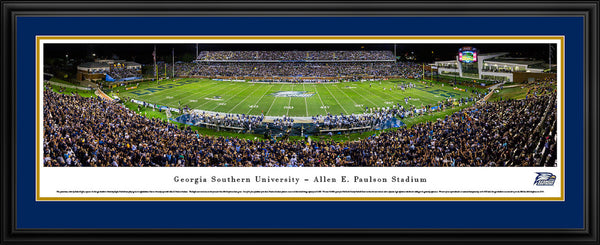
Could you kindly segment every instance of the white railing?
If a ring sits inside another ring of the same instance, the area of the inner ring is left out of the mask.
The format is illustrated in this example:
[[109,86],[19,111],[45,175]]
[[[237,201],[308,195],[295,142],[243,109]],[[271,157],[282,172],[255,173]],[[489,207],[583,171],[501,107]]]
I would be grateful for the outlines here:
[[50,81],[46,81],[46,83],[53,85],[58,86],[69,88],[72,88],[82,90],[92,90],[95,88],[83,87],[72,85],[60,83]]

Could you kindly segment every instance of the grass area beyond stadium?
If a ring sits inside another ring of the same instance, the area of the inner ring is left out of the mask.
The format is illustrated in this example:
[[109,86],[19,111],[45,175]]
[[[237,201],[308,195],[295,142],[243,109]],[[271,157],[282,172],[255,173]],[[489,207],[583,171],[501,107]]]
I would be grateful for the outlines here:
[[[469,91],[468,93],[440,83],[433,82],[433,87],[427,81],[427,86],[420,81],[407,79],[369,82],[351,82],[320,84],[260,83],[217,81],[205,79],[177,79],[175,80],[162,80],[159,86],[156,82],[149,82],[139,85],[136,89],[125,90],[129,86],[116,88],[112,94],[121,97],[137,99],[145,102],[177,108],[182,107],[186,105],[194,109],[224,113],[275,116],[308,117],[330,113],[334,115],[345,114],[360,114],[365,112],[365,108],[390,107],[398,103],[406,108],[405,98],[411,97],[407,104],[419,108],[423,105],[433,105],[449,97],[458,98],[470,96],[473,88],[458,86]],[[416,88],[409,88],[404,91],[396,86],[411,83],[416,84]]]

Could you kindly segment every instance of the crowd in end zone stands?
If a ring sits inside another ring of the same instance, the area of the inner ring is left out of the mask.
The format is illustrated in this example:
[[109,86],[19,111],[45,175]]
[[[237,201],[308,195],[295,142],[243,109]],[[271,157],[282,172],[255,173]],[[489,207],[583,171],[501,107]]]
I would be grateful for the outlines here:
[[482,103],[462,110],[437,121],[415,125],[410,128],[401,128],[357,141],[338,143],[331,141],[308,142],[300,141],[257,141],[226,137],[201,136],[189,129],[181,129],[174,125],[160,120],[143,117],[117,103],[104,101],[98,98],[88,98],[59,94],[48,89],[44,91],[44,166],[250,166],[274,167],[293,166],[464,166],[555,166],[557,149],[556,142],[556,89],[544,89],[544,94],[530,94],[525,100],[508,100],[492,103]]
[[108,73],[107,71],[108,75],[117,80],[122,78],[135,77],[140,77],[141,75],[141,70],[139,69],[116,68],[112,68]]
[[355,77],[356,79],[372,77],[393,77],[420,78],[423,68],[417,64],[405,62],[396,63],[393,53],[387,50],[383,51],[378,51],[203,51],[197,58],[197,63],[181,63],[175,64],[175,72],[178,76],[229,77],[260,77],[272,80],[276,77],[318,77],[322,78],[341,77],[350,78]]

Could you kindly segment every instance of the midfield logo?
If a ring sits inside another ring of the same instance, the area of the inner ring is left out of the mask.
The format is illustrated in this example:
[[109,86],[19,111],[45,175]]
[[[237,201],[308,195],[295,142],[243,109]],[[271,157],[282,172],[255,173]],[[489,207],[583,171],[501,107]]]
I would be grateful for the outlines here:
[[535,178],[534,185],[539,186],[553,186],[555,182],[556,178],[557,177],[553,174],[548,172],[535,172],[539,175]]
[[313,92],[301,91],[278,91],[278,92],[270,94],[271,96],[278,97],[310,97],[314,95],[314,93]]

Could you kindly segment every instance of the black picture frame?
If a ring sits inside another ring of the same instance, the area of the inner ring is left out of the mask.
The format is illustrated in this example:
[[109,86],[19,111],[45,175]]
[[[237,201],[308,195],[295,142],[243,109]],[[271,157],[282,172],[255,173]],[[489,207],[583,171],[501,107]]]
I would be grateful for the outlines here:
[[[274,243],[305,243],[324,242],[351,243],[441,243],[445,244],[482,243],[511,243],[515,242],[532,243],[597,244],[598,238],[598,76],[598,1],[582,1],[494,2],[484,1],[462,2],[421,2],[368,2],[358,1],[336,2],[234,2],[170,2],[166,1],[142,2],[32,2],[2,1],[2,77],[0,102],[2,117],[2,173],[2,232],[0,240],[3,244],[90,242],[110,243],[115,242],[140,243],[210,243],[233,242]],[[583,94],[585,119],[585,184],[584,197],[585,228],[579,229],[504,229],[500,230],[484,229],[410,229],[406,230],[386,229],[382,230],[368,229],[269,229],[219,230],[171,229],[167,230],[145,229],[104,229],[100,230],[78,229],[63,230],[47,229],[16,229],[16,222],[16,140],[16,74],[16,18],[22,16],[82,16],[84,12],[86,16],[293,16],[424,16],[572,16],[583,17],[585,29],[584,67],[585,90]]]

